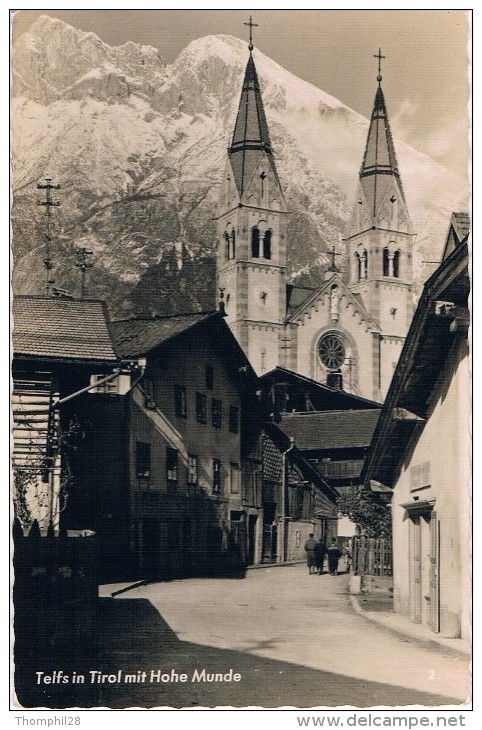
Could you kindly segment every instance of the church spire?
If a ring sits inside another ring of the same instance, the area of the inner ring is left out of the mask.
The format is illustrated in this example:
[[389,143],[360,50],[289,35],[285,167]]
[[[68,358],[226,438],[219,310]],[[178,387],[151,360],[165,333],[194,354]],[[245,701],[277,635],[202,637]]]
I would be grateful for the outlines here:
[[361,184],[368,207],[374,219],[376,219],[394,178],[398,181],[398,186],[401,196],[405,202],[398,166],[385,100],[381,84],[382,79],[381,72],[381,60],[385,58],[380,51],[374,57],[378,59],[378,87],[376,92],[367,140],[362,164],[359,175]]
[[257,72],[252,53],[254,47],[252,41],[252,28],[257,26],[250,17],[250,21],[244,24],[250,27],[249,47],[249,56],[246,68],[232,141],[228,151],[238,192],[242,196],[248,184],[255,169],[259,164],[261,156],[267,155],[277,178],[269,134]]

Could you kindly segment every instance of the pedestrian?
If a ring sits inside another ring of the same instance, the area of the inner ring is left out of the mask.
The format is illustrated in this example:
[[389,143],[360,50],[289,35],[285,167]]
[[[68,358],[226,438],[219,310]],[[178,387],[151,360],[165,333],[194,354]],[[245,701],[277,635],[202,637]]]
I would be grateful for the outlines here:
[[321,575],[323,571],[324,558],[325,554],[325,547],[324,542],[320,539],[315,545],[315,566],[319,575]]
[[344,551],[346,563],[345,566],[346,573],[349,573],[351,568],[351,559],[352,561],[351,551],[349,546],[346,546],[345,550]]
[[315,566],[315,547],[317,543],[314,538],[314,534],[310,532],[309,538],[306,542],[304,548],[307,554],[307,565],[309,570],[309,574],[315,574],[316,571]]
[[330,575],[337,575],[338,571],[338,563],[341,553],[340,549],[338,548],[336,539],[334,537],[328,550],[328,563]]

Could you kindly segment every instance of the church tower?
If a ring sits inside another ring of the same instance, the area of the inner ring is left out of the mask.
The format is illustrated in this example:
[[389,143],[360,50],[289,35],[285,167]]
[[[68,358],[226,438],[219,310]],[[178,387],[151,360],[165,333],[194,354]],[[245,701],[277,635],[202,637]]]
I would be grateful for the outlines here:
[[243,82],[239,107],[222,183],[217,216],[217,286],[223,300],[228,323],[257,373],[262,374],[278,365],[286,312],[286,207],[276,168],[256,69],[253,57],[252,30],[254,25],[250,19],[250,32],[249,55]]
[[412,285],[413,281],[413,261],[412,254],[414,235],[406,203],[388,118],[387,110],[381,83],[381,49],[377,55],[379,65],[377,79],[378,83],[358,185],[347,239],[348,273],[348,285],[353,294],[360,296],[367,311],[379,326],[380,332],[374,333],[373,354],[373,392],[385,397],[413,315]]

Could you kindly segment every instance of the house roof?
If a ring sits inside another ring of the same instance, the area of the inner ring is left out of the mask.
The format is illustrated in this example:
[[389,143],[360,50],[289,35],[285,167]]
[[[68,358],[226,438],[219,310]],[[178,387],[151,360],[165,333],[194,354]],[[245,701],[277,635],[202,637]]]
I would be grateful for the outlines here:
[[470,231],[470,217],[468,213],[464,212],[456,212],[452,214],[452,220],[451,222],[454,228],[460,243],[464,241],[468,235]]
[[169,340],[185,332],[200,323],[216,315],[216,312],[202,313],[198,312],[161,317],[145,318],[136,318],[111,322],[110,329],[118,350],[123,358],[142,356]]
[[[146,318],[136,318],[110,323],[110,329],[118,351],[124,360],[149,354],[175,338],[195,330],[195,337],[208,338],[223,360],[227,370],[236,380],[238,388],[254,399],[256,391],[259,386],[257,376],[245,354],[223,317],[217,310],[205,313],[188,313],[162,317]],[[256,399],[256,405],[251,406],[257,410],[258,403]]]
[[456,248],[467,241],[470,231],[470,218],[468,214],[464,212],[453,212],[446,238],[446,240],[442,257],[442,261],[446,259],[452,252]]
[[[303,474],[311,481],[318,486],[321,490],[332,502],[336,503],[339,495],[335,488],[330,485],[317,470],[313,465],[311,465],[303,455],[298,447],[295,444],[289,453],[289,457],[300,469]],[[289,436],[276,424],[268,422],[264,424],[263,428],[265,432],[271,439],[275,445],[280,451],[285,452],[292,446]]]
[[[425,419],[429,417],[430,399],[453,344],[454,338],[462,333],[466,336],[466,328],[468,324],[468,296],[470,288],[467,240],[448,256],[426,282],[394,373],[388,393],[368,452],[362,477],[365,482],[374,479],[388,486],[393,486],[409,443],[416,433],[424,427]],[[452,306],[446,307],[448,301]]]
[[362,448],[366,447],[370,444],[380,413],[379,409],[349,411],[351,410],[300,413],[292,414],[282,414],[281,421],[279,428],[289,436],[294,437],[297,447],[302,451],[337,449]]
[[262,375],[259,379],[263,390],[267,391],[273,384],[286,382],[297,385],[301,388],[309,391],[311,400],[314,410],[319,411],[349,410],[356,409],[381,409],[381,404],[375,401],[328,386],[298,373],[278,365],[276,368]]
[[104,303],[96,300],[78,300],[54,298],[42,296],[23,295],[14,297],[12,310],[14,319],[13,346],[15,356],[25,356],[55,360],[113,362],[118,360],[108,327],[108,314]]

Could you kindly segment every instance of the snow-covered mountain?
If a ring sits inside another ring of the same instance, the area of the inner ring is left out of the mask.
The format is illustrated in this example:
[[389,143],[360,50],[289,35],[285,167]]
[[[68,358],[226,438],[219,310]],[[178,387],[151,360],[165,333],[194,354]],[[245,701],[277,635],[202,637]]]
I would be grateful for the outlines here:
[[[80,280],[73,252],[83,245],[94,251],[94,267],[88,273],[88,296],[106,298],[115,316],[144,311],[164,312],[213,307],[216,295],[214,282],[215,208],[227,148],[233,128],[247,56],[246,43],[229,36],[209,36],[192,42],[170,66],[165,63],[156,48],[131,43],[111,48],[92,33],[82,32],[44,15],[16,43],[13,53],[13,174],[14,287],[17,294],[43,292],[44,208],[37,207],[37,182],[48,175],[63,186],[57,196],[63,205],[53,211],[55,286],[79,293]],[[288,227],[291,274],[295,279],[314,282],[333,242],[340,247],[363,153],[368,121],[324,92],[292,75],[259,51],[254,51],[278,171],[291,213]],[[418,237],[417,258],[420,282],[431,272],[422,260],[436,261],[440,256],[451,211],[465,208],[466,184],[428,157],[397,141],[397,152],[409,208]]]

